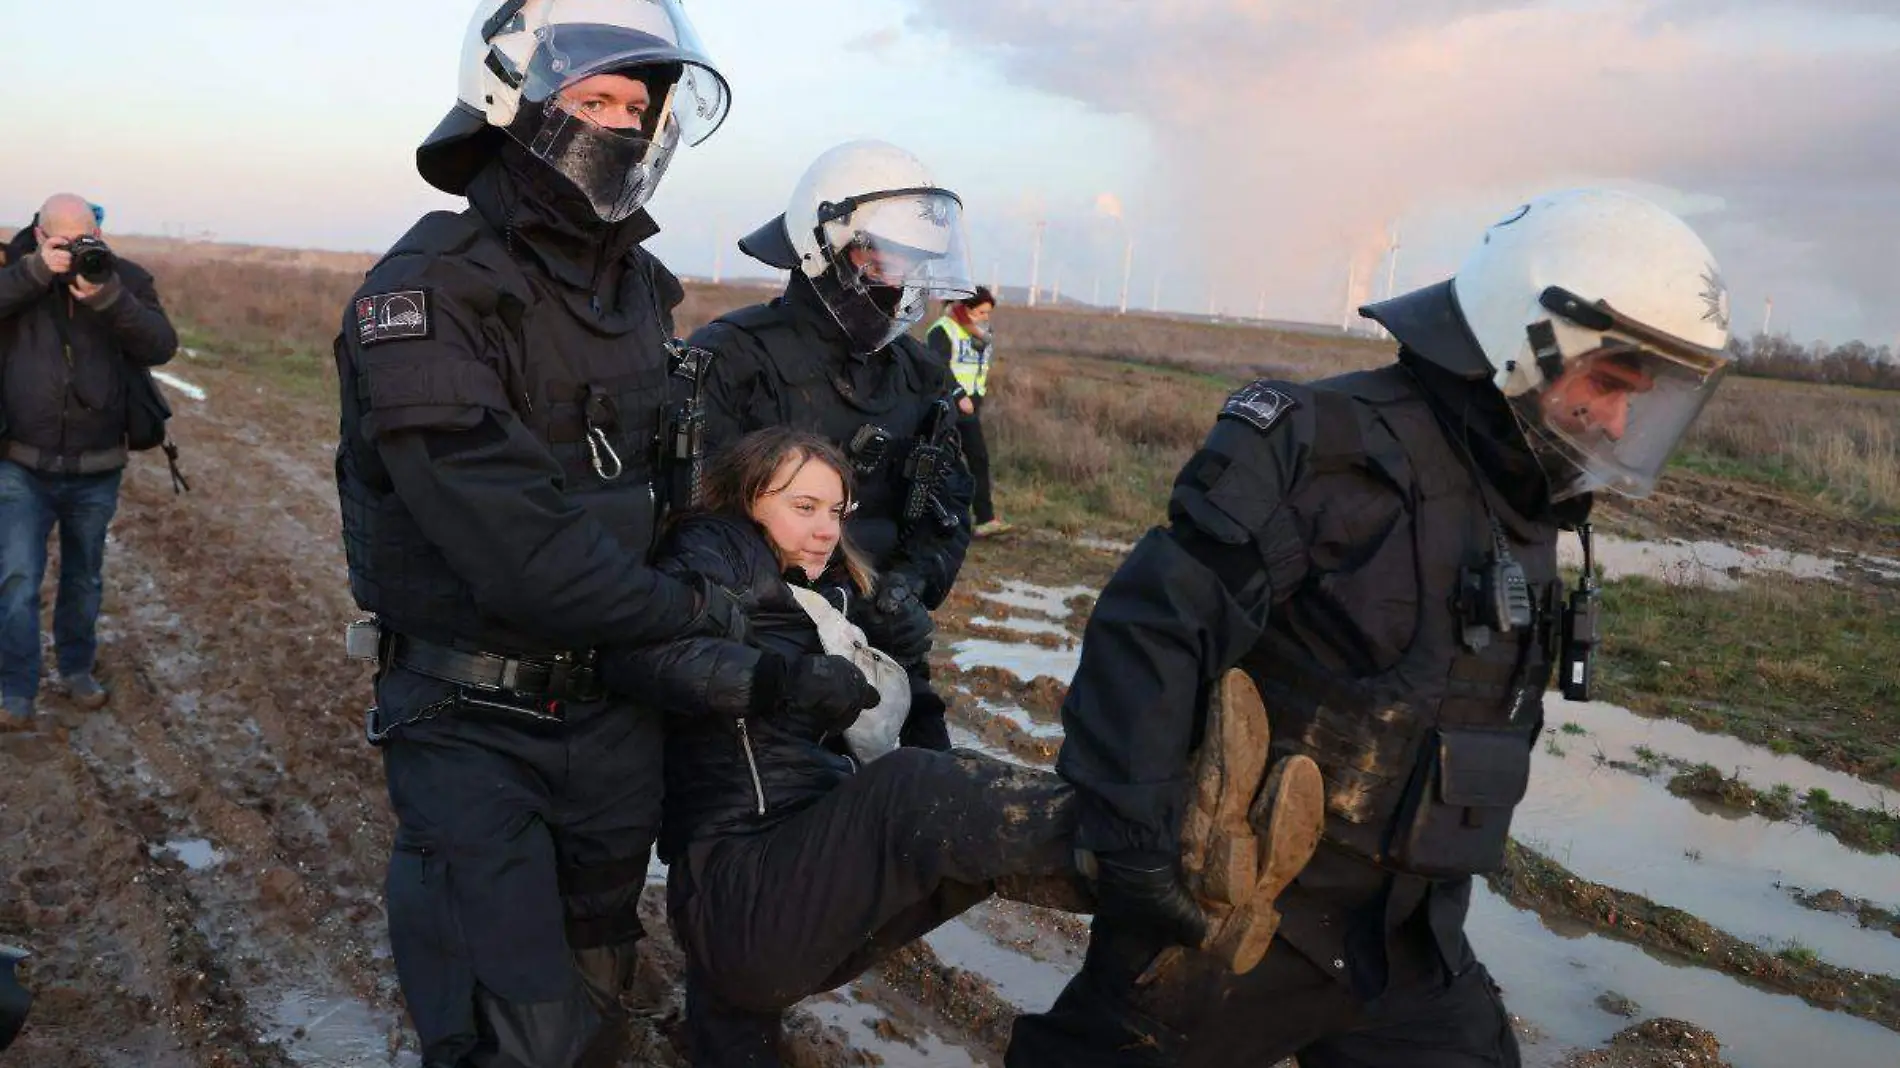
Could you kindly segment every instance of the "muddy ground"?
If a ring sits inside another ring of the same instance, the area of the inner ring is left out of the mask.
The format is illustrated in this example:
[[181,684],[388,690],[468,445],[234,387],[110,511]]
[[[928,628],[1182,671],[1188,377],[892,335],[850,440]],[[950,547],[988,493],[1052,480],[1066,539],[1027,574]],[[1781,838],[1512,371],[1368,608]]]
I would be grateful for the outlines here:
[[[417,1063],[389,956],[380,892],[391,829],[377,755],[362,739],[367,674],[341,657],[341,628],[353,615],[340,554],[330,462],[335,426],[326,398],[267,391],[242,372],[181,358],[172,369],[209,393],[205,402],[178,399],[173,428],[195,491],[175,497],[160,460],[141,455],[128,473],[108,555],[100,672],[115,693],[107,710],[86,713],[48,690],[39,730],[0,735],[0,938],[34,950],[24,978],[38,996],[32,1021],[6,1063],[39,1066],[328,1066]],[[1084,932],[1075,918],[1010,904],[986,907],[963,922],[981,940],[1041,969],[1022,989],[954,962],[922,943],[845,991],[808,1002],[792,1022],[791,1060],[805,1068],[868,1064],[998,1064],[1010,1018],[1077,962]],[[980,699],[1018,706],[1035,722],[1055,723],[1061,687],[992,670],[959,671],[942,658],[961,728],[1017,759],[1044,763],[1054,755],[1050,735],[977,708]],[[1717,498],[1665,500],[1631,519],[1730,537],[1744,521],[1781,545],[1879,545],[1873,532],[1815,530],[1752,499]],[[971,578],[1023,577],[1046,585],[1100,588],[1122,551],[1026,534],[978,547]],[[629,1064],[677,1064],[678,960],[658,916],[656,887],[646,901],[651,942]],[[1665,1021],[1648,1023],[1574,1065],[1722,1065],[1700,1031]],[[942,619],[947,636],[1004,636],[971,619],[999,613],[967,592],[956,595]]]

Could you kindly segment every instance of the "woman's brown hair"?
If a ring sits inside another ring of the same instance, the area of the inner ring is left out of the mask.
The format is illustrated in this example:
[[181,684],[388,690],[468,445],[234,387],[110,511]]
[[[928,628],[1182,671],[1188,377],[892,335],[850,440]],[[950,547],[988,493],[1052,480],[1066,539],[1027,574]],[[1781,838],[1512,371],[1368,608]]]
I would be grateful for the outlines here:
[[[756,500],[783,487],[773,483],[778,472],[788,461],[794,463],[792,477],[808,463],[818,462],[832,469],[840,478],[844,493],[844,505],[847,515],[854,499],[853,471],[843,452],[833,443],[813,433],[786,427],[769,427],[751,433],[715,454],[704,471],[699,509],[751,521],[751,506]],[[863,594],[874,589],[876,574],[860,551],[841,532],[839,550],[849,577]]]

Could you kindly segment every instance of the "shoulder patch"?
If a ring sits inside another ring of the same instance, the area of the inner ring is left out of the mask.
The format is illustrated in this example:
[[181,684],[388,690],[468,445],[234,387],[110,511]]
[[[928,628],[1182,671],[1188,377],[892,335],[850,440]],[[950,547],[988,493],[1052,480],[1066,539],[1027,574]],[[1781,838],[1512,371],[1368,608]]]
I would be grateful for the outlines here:
[[410,289],[361,296],[354,302],[359,346],[367,347],[381,342],[409,339],[425,339],[432,336],[432,323],[429,305],[429,291],[424,289]]
[[1269,431],[1280,418],[1298,407],[1299,401],[1261,381],[1256,381],[1238,390],[1229,397],[1220,413],[1220,417],[1231,417],[1243,420],[1263,432]]

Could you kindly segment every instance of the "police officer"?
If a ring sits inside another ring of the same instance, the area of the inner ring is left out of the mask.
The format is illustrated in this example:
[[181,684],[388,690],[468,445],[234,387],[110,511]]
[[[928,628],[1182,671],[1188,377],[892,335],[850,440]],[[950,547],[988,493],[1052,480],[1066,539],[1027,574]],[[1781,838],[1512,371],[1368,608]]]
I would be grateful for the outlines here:
[[353,653],[378,661],[371,739],[380,742],[398,827],[387,882],[390,941],[427,1066],[567,1066],[612,1044],[620,996],[630,987],[640,926],[635,913],[661,811],[661,724],[656,712],[602,692],[593,669],[597,647],[699,634],[743,635],[745,622],[728,594],[667,579],[645,565],[656,516],[655,440],[667,385],[671,316],[682,286],[641,244],[657,230],[643,209],[678,145],[706,138],[725,116],[729,92],[675,0],[482,0],[466,35],[458,103],[416,153],[419,173],[439,190],[468,197],[468,211],[427,215],[371,270],[347,309],[337,347],[342,416],[336,465],[352,592],[381,626],[352,628]]
[[1596,588],[1563,589],[1554,549],[1560,528],[1578,528],[1587,546],[1592,492],[1644,495],[1727,368],[1727,295],[1709,249],[1676,217],[1634,196],[1583,190],[1540,197],[1493,226],[1453,279],[1364,309],[1401,343],[1396,364],[1306,385],[1259,381],[1235,393],[1174,485],[1169,526],[1149,532],[1104,591],[1085,633],[1083,659],[1063,714],[1068,737],[1057,767],[1083,795],[1078,844],[1107,859],[1166,852],[1178,833],[1199,687],[1237,665],[1263,696],[1275,760],[1310,756],[1323,773],[1326,812],[1322,845],[1277,900],[1281,921],[1262,964],[1234,977],[1149,930],[1098,917],[1085,966],[1049,1012],[1016,1022],[1008,1065],[1269,1065],[1295,1055],[1304,1067],[1517,1065],[1517,1051],[1503,1004],[1463,934],[1472,876],[1500,866],[1513,808],[1524,794],[1553,665],[1569,697],[1589,691]]
[[819,156],[797,184],[785,212],[740,241],[741,251],[770,266],[791,272],[782,297],[723,315],[692,336],[692,344],[715,353],[706,387],[708,448],[717,448],[765,426],[790,425],[819,433],[846,450],[857,472],[858,505],[845,530],[881,576],[877,589],[846,607],[872,643],[906,666],[915,691],[902,742],[941,750],[949,747],[943,702],[929,687],[926,661],[933,627],[929,614],[949,593],[970,542],[970,479],[955,438],[957,390],[945,364],[904,332],[921,319],[931,298],[972,294],[959,197],[936,184],[922,163],[899,147],[860,140],[838,146]]

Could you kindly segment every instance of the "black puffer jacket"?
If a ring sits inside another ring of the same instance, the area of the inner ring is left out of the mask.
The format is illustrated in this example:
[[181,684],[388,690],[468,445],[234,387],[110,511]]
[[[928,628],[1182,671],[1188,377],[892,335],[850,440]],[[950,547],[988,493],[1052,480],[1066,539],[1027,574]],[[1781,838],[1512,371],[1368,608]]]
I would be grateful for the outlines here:
[[84,302],[72,297],[67,282],[56,278],[26,242],[9,247],[24,254],[0,270],[0,399],[4,404],[7,440],[31,447],[41,458],[40,467],[60,471],[64,462],[121,449],[126,433],[125,377],[135,368],[162,365],[174,355],[178,338],[160,303],[151,274],[121,258],[114,275],[98,293]]
[[715,836],[755,833],[771,827],[823,796],[855,771],[855,764],[782,715],[771,695],[754,692],[772,672],[760,670],[760,661],[774,655],[787,661],[824,652],[815,625],[793,597],[790,583],[805,581],[801,571],[784,572],[761,532],[751,522],[721,515],[699,514],[685,517],[661,540],[654,566],[679,579],[697,573],[733,591],[748,613],[756,647],[719,639],[694,637],[635,649],[609,650],[603,658],[603,672],[610,689],[638,695],[667,712],[665,813],[659,844],[660,856],[670,863],[693,841]]

